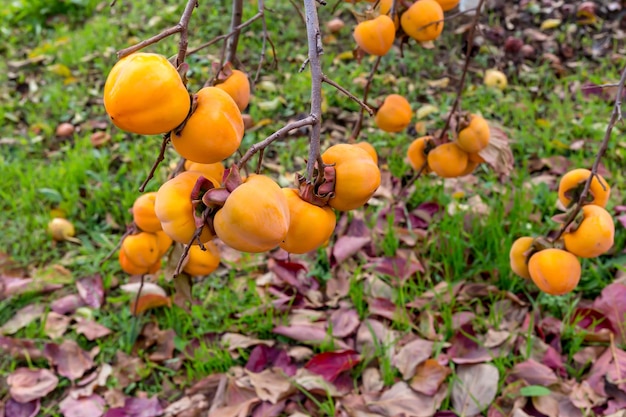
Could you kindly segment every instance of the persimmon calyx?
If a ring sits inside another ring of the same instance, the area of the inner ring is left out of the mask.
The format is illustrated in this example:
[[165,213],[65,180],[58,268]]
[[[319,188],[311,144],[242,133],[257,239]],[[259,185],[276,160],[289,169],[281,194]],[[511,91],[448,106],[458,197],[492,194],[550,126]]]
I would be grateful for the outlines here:
[[215,81],[215,85],[223,82],[227,80],[233,73],[233,68],[231,62],[226,62],[222,67],[219,62],[213,62],[212,65],[212,71],[216,74]]
[[300,198],[316,206],[323,207],[327,205],[329,200],[334,196],[335,182],[336,174],[334,164],[332,165],[324,165],[321,172],[318,170],[316,164],[315,176],[316,180],[312,183],[308,183],[303,175],[298,175],[297,180]]
[[225,189],[231,192],[243,183],[243,180],[241,176],[239,171],[239,167],[237,164],[233,164],[231,168],[225,170],[222,180]]
[[582,210],[577,209],[576,204],[566,212],[552,217],[555,222],[563,224],[569,223],[563,231],[564,233],[568,233],[575,232],[579,228],[582,223],[584,219],[584,214]]
[[202,203],[207,207],[219,207],[223,206],[231,192],[225,188],[214,188],[207,191],[202,197]]
[[554,248],[563,248],[560,246],[564,246],[561,241],[556,242],[552,242],[544,237],[541,236],[534,239],[528,250],[523,253],[526,260],[527,265],[532,255],[545,249]]

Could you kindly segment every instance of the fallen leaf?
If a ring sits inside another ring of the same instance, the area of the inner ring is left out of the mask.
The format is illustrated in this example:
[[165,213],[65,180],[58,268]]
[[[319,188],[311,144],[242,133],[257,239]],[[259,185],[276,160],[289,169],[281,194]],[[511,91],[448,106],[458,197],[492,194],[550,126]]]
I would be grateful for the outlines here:
[[366,395],[366,403],[368,407],[372,412],[379,413],[387,417],[405,416],[409,417],[430,417],[434,415],[443,397],[442,395],[428,396],[413,391],[406,382],[398,382],[386,391],[376,400],[368,400]]
[[405,380],[411,379],[415,374],[416,368],[419,365],[431,356],[433,349],[433,342],[418,338],[408,343],[401,348],[393,360],[393,364],[401,373]]
[[70,391],[70,395],[74,398],[87,397],[93,394],[93,391],[98,387],[102,387],[106,386],[107,379],[112,374],[113,370],[111,365],[104,363],[99,370],[94,371],[94,372],[81,380],[77,382],[78,387]]
[[313,394],[325,397],[338,397],[342,395],[337,389],[334,384],[330,383],[321,376],[313,373],[306,369],[300,368],[293,378],[295,384],[301,389]]
[[354,333],[357,329],[360,323],[360,320],[357,311],[354,309],[341,308],[334,311],[330,316],[330,323],[332,326],[332,336],[339,338],[344,338]]
[[71,318],[52,311],[47,314],[44,329],[45,334],[52,339],[56,339],[61,337],[66,331],[71,321]]
[[117,381],[117,387],[121,389],[125,388],[132,382],[140,381],[145,375],[145,371],[146,367],[140,357],[132,357],[119,350],[116,353],[116,362],[114,366],[113,376]]
[[453,408],[458,414],[469,416],[474,415],[479,413],[491,404],[495,398],[498,389],[499,375],[497,368],[493,365],[484,363],[475,365],[460,365],[456,370],[457,377],[454,381],[451,395]]
[[16,402],[13,398],[9,398],[4,406],[4,410],[0,407],[0,415],[4,411],[4,417],[35,417],[39,416],[40,406],[40,402],[38,399],[25,403]]
[[14,400],[20,403],[27,403],[44,397],[55,389],[58,384],[58,378],[49,369],[40,369],[18,368],[6,378],[9,386],[9,393]]
[[365,246],[371,242],[371,237],[342,236],[340,236],[337,240],[333,246],[332,252],[336,263],[339,264],[343,262],[357,253]]
[[166,306],[171,308],[172,304],[172,301],[170,297],[153,294],[144,294],[142,290],[142,294],[138,298],[134,297],[131,302],[130,310],[133,315],[139,315],[150,309],[152,309]]
[[17,360],[36,360],[43,357],[43,352],[38,348],[32,340],[21,339],[10,337],[0,336],[0,351],[5,355],[13,358]]
[[349,346],[342,341],[332,338],[327,332],[325,328],[311,324],[296,324],[298,325],[282,326],[276,326],[273,331],[276,334],[288,337],[301,342],[315,345],[323,343],[333,343],[337,348],[344,349],[349,349]]
[[360,355],[356,352],[352,350],[348,350],[341,352],[323,352],[312,357],[310,361],[303,367],[316,374],[320,375],[330,382],[332,382],[343,372],[351,369],[360,362]]
[[83,278],[77,281],[76,284],[79,294],[86,304],[87,306],[98,309],[102,306],[104,299],[104,292],[102,279],[100,275],[97,274],[92,276]]
[[281,369],[286,375],[293,376],[296,371],[296,366],[292,362],[291,358],[285,350],[267,346],[267,345],[262,344],[256,346],[251,352],[245,367],[247,370],[258,373],[270,367],[276,367]]
[[50,306],[51,310],[59,314],[70,314],[74,313],[77,309],[81,307],[86,306],[85,302],[81,296],[77,294],[70,294],[52,302]]
[[73,381],[83,376],[85,372],[94,366],[93,360],[89,353],[80,348],[76,342],[72,340],[66,339],[60,345],[53,343],[46,344],[44,350],[44,354],[48,360],[51,366],[54,366],[59,374]]
[[262,401],[258,398],[252,398],[243,402],[233,405],[216,409],[216,410],[209,412],[208,417],[246,417],[250,415],[250,411],[251,407]]
[[525,361],[515,364],[511,372],[512,376],[517,379],[522,379],[530,385],[534,385],[549,386],[558,382],[558,379],[554,371],[547,366],[532,359],[529,359]]
[[286,398],[295,392],[295,388],[285,374],[279,368],[270,368],[258,373],[247,371],[251,383],[255,390],[256,394],[261,400],[270,402],[274,404],[283,399]]
[[362,376],[363,388],[363,392],[370,393],[380,392],[384,387],[384,383],[379,369],[375,367],[368,367],[363,371]]
[[450,368],[443,366],[435,359],[428,359],[420,364],[415,371],[415,375],[410,382],[410,387],[417,392],[427,395],[435,395],[445,380],[451,372]]
[[159,295],[163,297],[168,296],[164,289],[156,284],[149,282],[144,282],[142,287],[141,282],[135,282],[126,284],[120,286],[120,289],[125,292],[136,295],[141,287],[141,294],[144,295],[151,294],[155,295]]
[[31,304],[17,311],[0,329],[0,334],[4,335],[9,334],[13,334],[43,316],[46,307],[42,304]]
[[68,396],[59,403],[59,409],[64,417],[101,417],[105,411],[105,401],[100,395],[93,394],[89,396],[78,398],[73,398],[72,396]]
[[80,318],[74,329],[79,334],[83,334],[88,340],[92,341],[103,337],[111,334],[111,330],[104,326],[92,320]]
[[268,346],[273,346],[276,341],[270,340],[263,340],[254,338],[240,334],[234,333],[225,333],[222,337],[221,341],[222,345],[230,351],[237,351],[240,349],[246,349],[250,347],[262,344]]
[[626,325],[624,319],[626,316],[626,285],[619,283],[612,283],[603,289],[600,296],[594,302],[592,308],[604,314],[610,323],[613,331],[614,331],[617,341],[622,342],[626,341]]

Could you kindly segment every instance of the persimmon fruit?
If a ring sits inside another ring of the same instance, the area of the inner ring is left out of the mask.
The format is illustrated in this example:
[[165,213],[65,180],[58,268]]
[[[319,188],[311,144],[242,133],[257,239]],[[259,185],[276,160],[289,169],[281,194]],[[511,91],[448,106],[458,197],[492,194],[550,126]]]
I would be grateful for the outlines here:
[[397,94],[390,94],[385,98],[383,103],[376,114],[375,119],[376,125],[382,130],[386,132],[394,133],[402,131],[407,128],[412,118],[412,114],[411,105],[405,97]]
[[203,164],[190,161],[186,160],[184,164],[185,171],[196,171],[202,173],[205,177],[214,179],[221,183],[223,179],[223,177],[225,170],[224,164],[222,162],[218,162],[210,164]]
[[528,259],[526,254],[530,249],[534,241],[532,237],[525,236],[519,238],[514,241],[510,249],[509,256],[511,270],[517,275],[526,279],[530,279],[530,275],[528,267]]
[[359,147],[366,151],[370,156],[374,162],[374,163],[378,164],[378,155],[375,148],[368,142],[362,141],[355,143],[354,145]]
[[469,153],[476,153],[488,146],[490,138],[490,131],[488,123],[484,118],[478,115],[471,115],[469,123],[466,127],[459,131],[457,139],[457,143],[460,148]]
[[[565,207],[569,207],[577,202],[586,182],[591,174],[591,170],[579,168],[567,172],[560,180],[558,188],[558,197],[560,201]],[[584,203],[605,207],[610,197],[611,187],[601,175],[597,174],[591,181],[588,196],[588,200]]]
[[151,53],[137,52],[120,59],[112,68],[106,80],[104,88],[104,105],[107,113],[114,124],[122,130],[138,134],[148,135],[166,133],[176,128],[185,120],[190,110],[191,98],[177,70],[164,56]]
[[147,192],[138,197],[135,201],[131,209],[134,223],[143,231],[154,233],[162,229],[160,221],[156,215],[154,206],[157,192]]
[[400,22],[402,28],[407,35],[420,42],[433,41],[439,37],[444,28],[444,24],[443,20],[444,16],[443,10],[440,4],[434,0],[419,0],[414,3],[402,14]]
[[432,171],[442,178],[451,178],[460,176],[466,171],[468,164],[468,154],[455,143],[453,142],[449,142],[438,146],[429,152],[427,157],[428,165]]
[[449,11],[453,9],[459,5],[460,0],[435,0],[441,7],[444,12]]
[[161,256],[158,246],[155,234],[147,232],[141,232],[124,237],[126,238],[122,241],[121,249],[125,254],[127,258],[131,263],[140,267],[144,267],[148,268],[155,264]]
[[244,72],[233,68],[230,75],[223,81],[215,85],[215,87],[224,90],[236,103],[240,111],[244,111],[247,107],[250,101],[250,83],[247,74]]
[[594,205],[584,205],[582,208],[583,218],[576,230],[565,232],[563,236],[566,250],[582,258],[593,258],[601,255],[605,253],[613,246],[614,242],[615,228],[613,219],[610,213],[602,207]]
[[409,146],[407,152],[407,156],[409,163],[414,170],[420,170],[425,164],[424,173],[431,171],[428,166],[426,150],[428,145],[433,140],[432,136],[425,136],[415,139]]
[[218,247],[212,242],[208,242],[204,244],[205,250],[203,250],[199,245],[191,246],[189,250],[187,262],[182,271],[193,276],[204,276],[209,274],[216,270],[220,262],[220,255]]
[[573,254],[565,250],[554,248],[548,248],[535,253],[530,258],[528,264],[528,268],[531,279],[542,291],[552,295],[562,295],[571,292],[577,286],[581,276],[581,264],[577,257]]
[[395,37],[396,28],[391,18],[385,14],[382,14],[373,19],[361,22],[354,28],[353,36],[359,47],[369,54],[377,56],[383,56],[387,54],[393,45]]

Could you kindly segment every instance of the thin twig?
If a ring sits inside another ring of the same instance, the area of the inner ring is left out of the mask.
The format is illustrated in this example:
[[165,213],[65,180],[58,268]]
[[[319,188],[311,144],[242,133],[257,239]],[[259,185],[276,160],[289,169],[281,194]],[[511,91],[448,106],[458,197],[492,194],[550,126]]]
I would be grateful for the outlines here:
[[258,81],[265,58],[267,47],[267,43],[269,42],[272,48],[273,55],[274,59],[274,64],[277,64],[275,47],[269,36],[265,14],[265,9],[264,0],[257,0],[258,4],[258,13],[262,15],[261,22],[262,20],[262,28],[263,32],[262,41],[262,46],[258,65],[254,80],[255,84]]
[[228,33],[220,35],[205,43],[198,46],[187,51],[187,56],[194,54],[218,42],[229,38],[239,31],[249,26],[254,22],[259,19],[264,15],[260,13],[258,13],[240,25],[233,29],[235,30]]
[[354,101],[361,106],[364,110],[368,112],[371,117],[374,113],[374,110],[360,99],[355,96],[349,91],[329,78],[324,73],[323,76],[322,81],[332,86],[338,90],[349,98]]
[[161,40],[177,33],[181,33],[181,38],[179,42],[179,50],[177,62],[179,66],[184,60],[187,47],[187,33],[189,21],[194,8],[197,7],[197,0],[188,0],[188,1],[180,20],[177,24],[148,39],[142,41],[130,47],[121,50],[117,52],[118,60],[140,50]]
[[261,149],[259,152],[257,166],[255,172],[257,175],[260,174],[262,167],[263,157],[264,153],[264,149]]
[[175,277],[181,273],[182,267],[184,261],[187,257],[189,253],[190,248],[196,240],[198,240],[205,226],[203,225],[196,229],[193,235],[188,244],[186,244],[180,258],[178,262],[175,270],[174,275]]
[[99,266],[102,266],[106,261],[110,259],[113,255],[121,246],[124,239],[128,236],[136,232],[137,231],[137,227],[135,223],[133,222],[127,229],[123,235],[121,237],[114,248],[99,262]]
[[448,129],[456,111],[459,106],[463,91],[472,55],[472,51],[475,31],[481,15],[482,7],[484,0],[480,0],[476,8],[476,12],[470,27],[467,41],[468,45],[463,70],[456,93],[456,97],[446,121],[443,129],[442,129],[438,139],[438,143],[441,143],[441,141]]
[[308,183],[312,182],[315,165],[320,156],[321,119],[322,115],[321,107],[322,103],[321,90],[323,75],[320,59],[319,57],[323,52],[317,8],[314,0],[304,0],[307,33],[309,66],[311,75],[311,109],[310,114],[314,119],[311,131],[309,145],[309,151],[306,172],[306,179]]
[[187,160],[186,159],[181,157],[181,158],[174,169],[170,174],[167,179],[171,179],[175,177],[180,173],[184,171],[185,164]]
[[591,173],[588,178],[573,210],[571,210],[568,217],[559,231],[558,235],[552,240],[554,242],[561,238],[563,234],[576,218],[587,198],[590,188],[592,180],[598,176],[598,171],[601,160],[608,148],[614,126],[618,121],[622,120],[622,113],[621,109],[622,103],[622,97],[626,82],[626,68],[624,68],[621,75],[618,85],[617,95],[614,104],[610,119],[605,132],[603,140],[597,153],[591,169]]
[[264,149],[275,141],[282,138],[291,131],[306,126],[312,126],[316,120],[312,115],[305,118],[289,123],[260,142],[253,144],[241,158],[236,165],[241,168],[244,167],[251,157],[262,149]]
[[235,64],[235,61],[239,38],[240,33],[240,29],[238,27],[242,24],[243,6],[243,0],[232,0],[232,10],[231,15],[230,32],[234,34],[230,37],[229,37],[226,43],[226,47],[227,51],[226,56],[226,61]]
[[[376,60],[371,70],[366,83],[364,93],[363,99],[363,103],[367,104],[367,100],[372,82],[375,74],[382,59],[380,55]],[[353,131],[349,139],[349,142],[353,142],[357,139],[360,134],[362,126],[364,115],[364,110],[365,109],[361,108],[358,119],[354,126]]]
[[168,144],[170,140],[170,133],[166,133],[163,137],[159,154],[150,171],[147,177],[139,188],[139,192],[144,192],[145,188],[150,180],[154,177],[155,172],[159,165],[165,158],[165,152]]
[[400,190],[396,195],[397,198],[402,198],[403,193],[407,191],[407,189],[415,183],[422,175],[425,172],[428,165],[428,161],[424,162],[420,168],[417,172]]

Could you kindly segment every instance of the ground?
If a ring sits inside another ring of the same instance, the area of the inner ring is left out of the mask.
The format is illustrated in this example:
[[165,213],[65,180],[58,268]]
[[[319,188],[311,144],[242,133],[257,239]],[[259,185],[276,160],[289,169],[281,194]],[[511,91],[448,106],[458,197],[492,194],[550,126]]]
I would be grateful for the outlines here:
[[[404,94],[411,101],[417,125],[397,134],[382,133],[367,116],[361,136],[377,148],[384,181],[366,208],[341,215],[329,246],[307,255],[287,257],[282,251],[259,255],[242,254],[222,246],[222,264],[215,273],[194,281],[191,306],[180,301],[133,316],[130,307],[139,279],[122,273],[114,251],[132,217],[129,211],[158,152],[161,138],[131,135],[110,124],[102,103],[103,84],[119,50],[177,23],[185,2],[116,2],[14,1],[0,12],[3,54],[0,111],[0,225],[0,402],[6,416],[61,415],[155,416],[160,415],[234,415],[449,416],[457,415],[574,416],[615,415],[626,406],[622,372],[626,372],[626,275],[624,194],[626,154],[623,124],[618,123],[599,170],[613,186],[608,209],[616,221],[615,244],[608,254],[582,262],[583,276],[574,293],[552,297],[510,271],[509,248],[518,236],[551,234],[559,228],[551,218],[558,213],[556,185],[568,168],[592,166],[612,110],[617,88],[596,86],[616,83],[626,62],[622,16],[626,9],[618,2],[598,2],[593,23],[575,14],[583,2],[487,2],[461,108],[484,115],[512,151],[513,167],[483,165],[471,175],[452,181],[425,174],[413,184],[414,173],[405,160],[406,149],[415,136],[443,128],[462,72],[468,15],[447,19],[443,36],[429,48],[410,41],[383,58],[371,86],[369,103],[376,108],[388,93]],[[304,26],[291,2],[267,1],[269,34],[275,45],[276,69],[270,55],[263,66],[248,113],[257,124],[245,134],[243,150],[294,119],[309,114],[310,74],[299,71],[307,53]],[[351,29],[365,6],[331,2],[319,10],[324,38],[323,70],[330,78],[361,97],[373,58],[354,59]],[[275,143],[265,153],[263,170],[287,187],[304,168],[307,144],[306,130]],[[360,107],[329,86],[324,86],[323,148],[348,139]],[[201,2],[190,23],[191,48],[228,31],[229,2]],[[211,75],[211,63],[220,60],[221,43],[189,57],[189,89],[196,92]],[[261,21],[244,30],[238,55],[244,69],[254,75],[259,61]],[[180,295],[183,288],[170,279],[180,250],[174,250],[143,290]],[[78,242],[54,242],[46,232],[50,218],[61,215],[75,224]],[[146,191],[156,191],[179,162],[170,148]],[[484,70],[497,67],[509,77],[504,91],[483,85]],[[148,50],[170,56],[177,52],[177,39],[169,37]],[[505,46],[510,35],[534,47],[527,58]],[[323,25],[333,17],[340,17],[347,25],[333,36]],[[55,131],[63,121],[76,129],[67,137]],[[256,13],[255,1],[245,2],[244,20]]]

